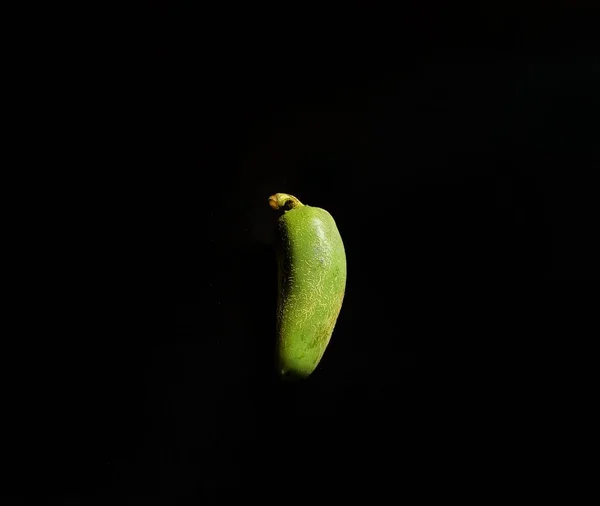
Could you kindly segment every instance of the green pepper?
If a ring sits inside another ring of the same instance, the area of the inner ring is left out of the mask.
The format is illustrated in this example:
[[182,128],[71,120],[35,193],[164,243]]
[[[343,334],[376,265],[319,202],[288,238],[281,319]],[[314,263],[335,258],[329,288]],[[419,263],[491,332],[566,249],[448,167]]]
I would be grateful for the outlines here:
[[276,347],[276,368],[285,379],[298,379],[307,377],[316,369],[329,343],[343,303],[346,283],[346,259],[344,245],[336,224],[330,213],[323,209],[302,204],[296,197],[283,193],[277,193],[269,197],[269,204],[274,210],[284,210],[277,223],[276,255],[278,268],[278,293],[276,327],[277,336]]

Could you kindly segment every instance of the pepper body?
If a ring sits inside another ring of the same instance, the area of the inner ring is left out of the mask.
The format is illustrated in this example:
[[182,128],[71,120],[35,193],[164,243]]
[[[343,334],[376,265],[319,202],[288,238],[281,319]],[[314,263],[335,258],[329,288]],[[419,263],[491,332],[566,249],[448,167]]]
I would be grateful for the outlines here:
[[304,378],[311,374],[319,363],[330,341],[343,301],[346,282],[346,258],[343,242],[333,217],[325,209],[299,204],[278,217],[278,239],[276,248],[278,268],[277,338],[276,350],[278,371],[285,378]]

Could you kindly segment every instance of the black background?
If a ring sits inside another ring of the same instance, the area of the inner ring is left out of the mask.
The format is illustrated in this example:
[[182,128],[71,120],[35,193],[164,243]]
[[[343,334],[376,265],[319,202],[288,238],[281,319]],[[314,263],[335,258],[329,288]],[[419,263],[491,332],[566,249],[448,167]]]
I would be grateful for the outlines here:
[[[105,255],[123,257],[118,284],[110,289],[125,301],[92,310],[80,330],[85,339],[54,341],[34,374],[21,371],[18,381],[36,396],[14,395],[7,404],[15,414],[11,470],[17,495],[37,491],[63,497],[65,504],[89,503],[91,497],[131,497],[131,504],[179,504],[190,498],[203,505],[239,500],[264,502],[416,500],[424,491],[422,467],[431,470],[432,441],[462,416],[455,391],[442,408],[430,384],[439,364],[451,367],[444,382],[473,362],[486,368],[517,356],[546,336],[566,311],[555,294],[578,294],[588,280],[597,279],[593,183],[598,165],[598,62],[592,38],[599,21],[595,9],[556,7],[513,11],[498,5],[473,10],[432,2],[409,2],[392,15],[366,2],[350,2],[336,9],[310,5],[192,7],[157,0],[141,9],[132,40],[108,68],[116,135],[107,139],[125,147],[117,167],[129,166],[137,173],[122,180],[129,203],[120,210],[120,225],[96,245]],[[330,345],[316,372],[303,383],[281,384],[271,370],[277,274],[272,246],[275,217],[266,200],[275,191],[292,193],[305,203],[329,210],[336,220],[346,247],[348,266],[347,296]],[[133,295],[139,272],[151,293],[157,271],[165,270],[173,283],[158,295],[176,310],[159,325],[157,312],[133,309],[143,297]],[[111,312],[120,312],[137,321],[115,331]],[[439,362],[432,350],[446,350]]]

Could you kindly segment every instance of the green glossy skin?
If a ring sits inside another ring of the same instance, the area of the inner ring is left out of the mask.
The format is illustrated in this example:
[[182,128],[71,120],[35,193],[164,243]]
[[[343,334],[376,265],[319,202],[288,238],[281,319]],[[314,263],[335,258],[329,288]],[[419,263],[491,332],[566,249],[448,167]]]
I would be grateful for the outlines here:
[[311,374],[319,363],[331,338],[343,301],[346,282],[346,257],[343,243],[335,222],[328,212],[320,208],[303,205],[286,211],[278,220],[279,240],[277,250],[278,272],[277,343],[277,368],[284,378],[302,378]]

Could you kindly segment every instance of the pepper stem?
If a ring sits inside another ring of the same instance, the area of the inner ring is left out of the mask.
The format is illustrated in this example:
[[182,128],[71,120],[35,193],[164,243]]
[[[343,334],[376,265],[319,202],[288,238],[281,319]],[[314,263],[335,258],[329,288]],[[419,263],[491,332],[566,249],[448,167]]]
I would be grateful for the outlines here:
[[269,199],[269,204],[272,209],[277,210],[281,208],[284,208],[288,210],[304,206],[297,198],[289,194],[283,193],[277,193],[270,196]]

